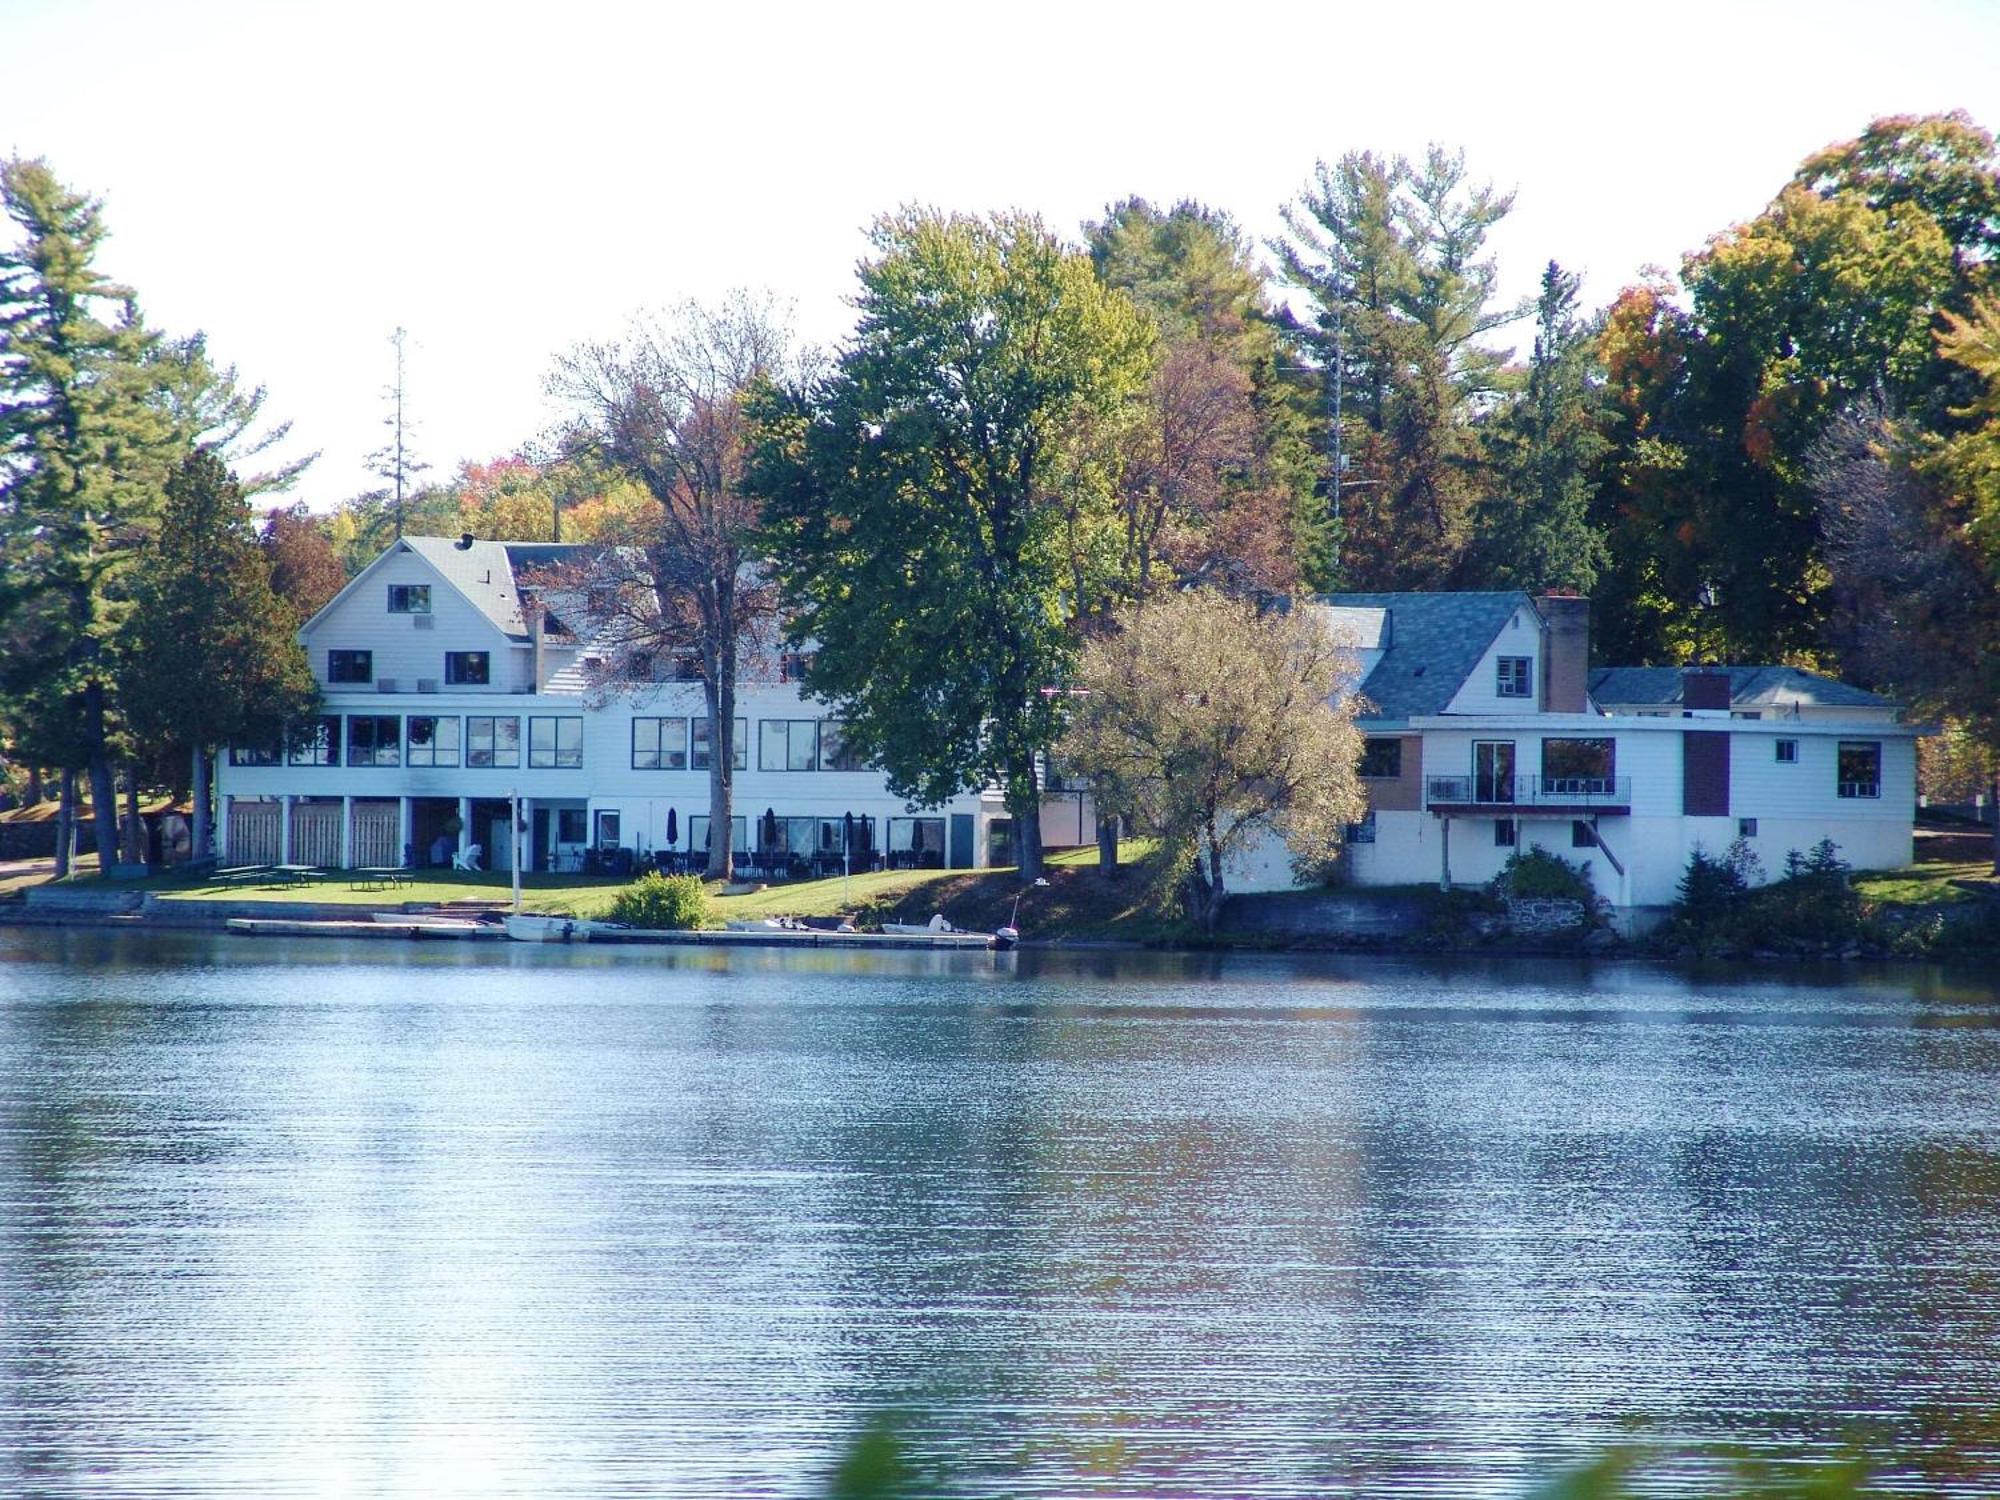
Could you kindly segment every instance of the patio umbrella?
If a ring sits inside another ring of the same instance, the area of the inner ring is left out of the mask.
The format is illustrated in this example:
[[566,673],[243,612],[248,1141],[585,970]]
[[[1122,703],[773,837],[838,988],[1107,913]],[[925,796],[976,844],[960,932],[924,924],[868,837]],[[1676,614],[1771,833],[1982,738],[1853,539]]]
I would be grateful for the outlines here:
[[843,814],[843,851],[851,852],[854,846],[856,823],[854,814],[850,811]]
[[767,850],[775,850],[778,842],[777,820],[773,809],[768,807],[763,816],[761,830],[761,846]]
[[677,843],[679,838],[677,812],[676,808],[670,807],[666,816],[665,837],[665,842],[668,848]]

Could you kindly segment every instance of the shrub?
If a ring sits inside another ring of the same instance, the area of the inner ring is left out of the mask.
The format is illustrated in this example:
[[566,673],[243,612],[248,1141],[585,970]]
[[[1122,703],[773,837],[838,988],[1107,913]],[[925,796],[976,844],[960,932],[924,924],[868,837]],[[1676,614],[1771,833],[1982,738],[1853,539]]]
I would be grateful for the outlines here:
[[655,871],[642,876],[619,892],[610,909],[611,920],[646,929],[698,929],[708,925],[713,915],[709,894],[701,879],[693,875],[667,876]]
[[1596,908],[1597,898],[1588,865],[1581,862],[1573,864],[1538,845],[1511,854],[1492,884],[1496,894],[1521,899],[1565,899],[1579,901],[1588,913]]

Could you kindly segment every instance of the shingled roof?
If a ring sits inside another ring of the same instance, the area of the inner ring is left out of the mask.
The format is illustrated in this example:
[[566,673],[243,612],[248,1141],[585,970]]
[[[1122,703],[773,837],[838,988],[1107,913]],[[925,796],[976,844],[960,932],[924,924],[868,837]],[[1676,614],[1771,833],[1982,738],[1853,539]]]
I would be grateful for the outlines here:
[[1429,593],[1344,593],[1321,596],[1319,602],[1336,610],[1384,610],[1387,614],[1384,633],[1389,643],[1359,689],[1375,705],[1368,718],[1394,720],[1442,713],[1517,608],[1535,608],[1529,596],[1519,591]]
[[528,632],[516,589],[516,571],[543,567],[568,559],[584,549],[581,544],[518,544],[473,539],[468,546],[460,539],[408,536],[401,539],[404,545],[425,559],[505,634],[524,641]]
[[[1832,678],[1789,666],[1729,666],[1706,669],[1729,674],[1731,707],[1752,708],[1787,707],[1892,707],[1890,700]],[[1682,701],[1684,667],[1609,667],[1592,670],[1589,679],[1590,696],[1601,705],[1678,706]]]

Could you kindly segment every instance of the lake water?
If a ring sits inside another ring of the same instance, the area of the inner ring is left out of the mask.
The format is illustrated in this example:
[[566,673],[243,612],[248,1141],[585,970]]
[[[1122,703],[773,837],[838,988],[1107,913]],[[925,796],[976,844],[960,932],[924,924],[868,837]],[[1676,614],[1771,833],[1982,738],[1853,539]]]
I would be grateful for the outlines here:
[[[1648,966],[1110,954],[967,955],[554,950],[0,929],[0,1494],[812,1495],[870,1416],[894,1411],[910,1457],[944,1493],[1106,1496],[1515,1495],[1644,1419],[1655,1433],[1814,1443],[1863,1418],[1897,1432],[2000,1406],[2000,988],[1992,976],[1921,969],[1692,974]],[[2000,1494],[1976,1463],[1954,1493]]]

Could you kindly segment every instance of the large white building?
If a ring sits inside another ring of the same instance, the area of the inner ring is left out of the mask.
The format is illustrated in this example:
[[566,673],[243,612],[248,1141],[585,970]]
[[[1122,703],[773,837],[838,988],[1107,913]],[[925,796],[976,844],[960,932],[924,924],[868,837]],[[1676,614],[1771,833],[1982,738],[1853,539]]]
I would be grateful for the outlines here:
[[[1589,866],[1597,892],[1617,907],[1667,906],[1695,847],[1717,855],[1740,836],[1758,856],[1768,877],[1782,872],[1786,854],[1831,838],[1854,868],[1896,868],[1911,862],[1917,727],[1900,722],[1894,704],[1845,684],[1791,668],[1589,668],[1589,603],[1580,597],[1487,593],[1336,595],[1309,605],[1354,644],[1360,659],[1369,819],[1351,831],[1344,872],[1356,885],[1473,884],[1491,879],[1515,850],[1537,845]],[[1274,840],[1235,870],[1232,890],[1285,890],[1296,883],[1282,847]]]
[[[672,681],[598,704],[587,697],[580,658],[588,650],[549,603],[523,601],[523,581],[577,549],[465,538],[405,537],[387,549],[304,627],[300,637],[324,694],[323,717],[293,748],[231,746],[217,765],[218,844],[227,863],[271,862],[339,867],[449,864],[455,857],[488,869],[508,868],[511,799],[521,800],[526,869],[582,870],[590,850],[628,850],[638,857],[706,849],[709,794],[707,715],[699,682]],[[912,809],[842,748],[839,722],[803,699],[781,661],[765,680],[739,683],[735,737],[733,842],[754,867],[838,872],[850,814],[856,826],[854,864],[971,867],[1011,863],[1010,821],[998,792],[965,795],[937,809]],[[1044,822],[1061,843],[1066,820],[1059,805]]]

